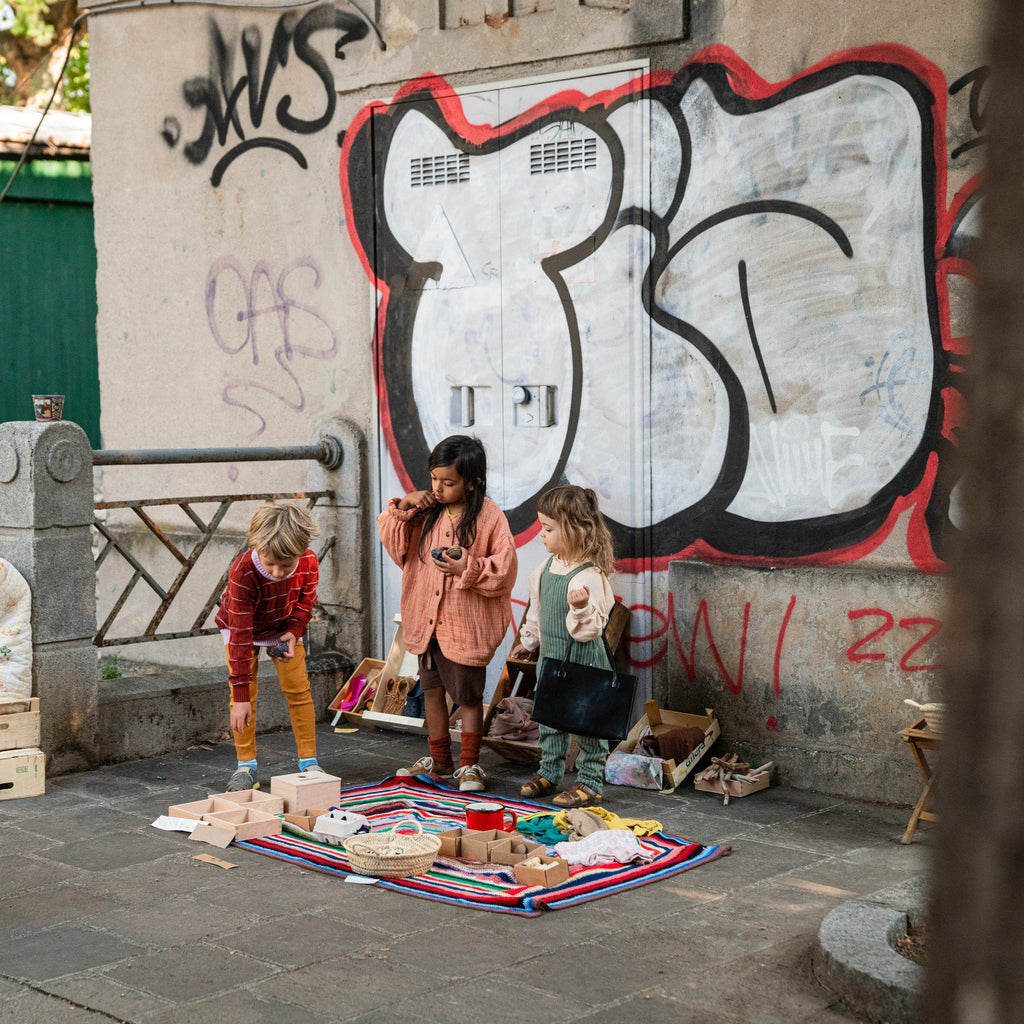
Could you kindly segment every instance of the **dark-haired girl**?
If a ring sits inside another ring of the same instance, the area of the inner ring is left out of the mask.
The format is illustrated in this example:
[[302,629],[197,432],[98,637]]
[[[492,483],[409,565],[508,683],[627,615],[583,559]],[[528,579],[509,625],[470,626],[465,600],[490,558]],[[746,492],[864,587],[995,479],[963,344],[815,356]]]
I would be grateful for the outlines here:
[[[511,594],[519,567],[514,542],[505,514],[486,495],[486,455],[481,442],[466,435],[453,435],[440,442],[431,453],[428,463],[432,487],[391,499],[378,518],[379,537],[387,553],[402,570],[401,613],[406,649],[419,656],[419,679],[423,692],[430,753],[397,775],[454,774],[462,791],[477,792],[486,789],[484,773],[479,764],[486,669],[511,622]],[[454,767],[446,693],[461,709],[461,746],[458,770]]]

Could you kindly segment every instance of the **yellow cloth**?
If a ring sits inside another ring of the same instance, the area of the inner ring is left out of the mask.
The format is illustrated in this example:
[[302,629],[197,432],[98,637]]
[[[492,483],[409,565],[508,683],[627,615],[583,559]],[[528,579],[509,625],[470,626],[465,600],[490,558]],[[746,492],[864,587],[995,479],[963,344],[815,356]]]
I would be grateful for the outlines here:
[[[631,831],[634,835],[645,836],[662,830],[662,823],[654,819],[645,820],[621,817],[600,806],[586,807],[586,812],[594,814],[605,820],[608,829],[622,829]],[[554,814],[553,824],[560,829],[567,832],[574,831],[567,815],[567,811],[563,810]]]

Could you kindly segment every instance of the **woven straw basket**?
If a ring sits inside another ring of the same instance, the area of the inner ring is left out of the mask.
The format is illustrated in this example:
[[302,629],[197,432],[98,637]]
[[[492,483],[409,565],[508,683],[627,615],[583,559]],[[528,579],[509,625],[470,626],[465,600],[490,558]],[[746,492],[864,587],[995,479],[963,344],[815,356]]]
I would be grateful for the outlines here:
[[[441,846],[441,839],[435,835],[423,833],[422,828],[417,821],[409,819],[397,823],[388,833],[364,834],[347,838],[342,844],[352,868],[356,873],[368,876],[402,878],[424,873],[432,865]],[[410,828],[415,829],[412,833],[399,831]]]
[[907,698],[904,703],[915,708],[922,714],[929,730],[940,735],[943,731],[945,704],[937,702],[920,703]]

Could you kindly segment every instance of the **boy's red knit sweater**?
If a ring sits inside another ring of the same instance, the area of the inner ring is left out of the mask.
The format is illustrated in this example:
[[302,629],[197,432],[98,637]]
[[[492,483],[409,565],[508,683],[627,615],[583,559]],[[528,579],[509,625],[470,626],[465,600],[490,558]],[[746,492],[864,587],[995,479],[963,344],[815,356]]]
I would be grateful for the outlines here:
[[215,622],[219,628],[229,630],[228,657],[233,700],[237,703],[250,701],[251,667],[254,641],[277,640],[283,633],[290,632],[297,638],[302,638],[310,620],[317,593],[319,570],[316,554],[309,549],[301,556],[294,572],[285,579],[272,580],[260,573],[253,561],[251,549],[239,556],[231,568],[228,581]]

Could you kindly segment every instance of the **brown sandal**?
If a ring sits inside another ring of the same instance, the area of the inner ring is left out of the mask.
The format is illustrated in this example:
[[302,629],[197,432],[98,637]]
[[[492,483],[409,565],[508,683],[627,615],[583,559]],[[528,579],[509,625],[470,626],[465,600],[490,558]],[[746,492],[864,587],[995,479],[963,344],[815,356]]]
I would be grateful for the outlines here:
[[528,782],[521,786],[520,793],[522,797],[530,799],[545,796],[555,791],[556,785],[541,775],[535,774]]
[[573,808],[590,806],[601,802],[602,795],[583,783],[575,782],[570,788],[558,794],[552,798],[552,802],[560,807]]

